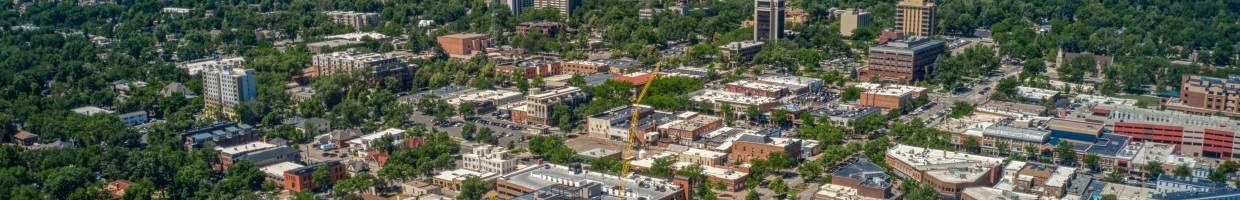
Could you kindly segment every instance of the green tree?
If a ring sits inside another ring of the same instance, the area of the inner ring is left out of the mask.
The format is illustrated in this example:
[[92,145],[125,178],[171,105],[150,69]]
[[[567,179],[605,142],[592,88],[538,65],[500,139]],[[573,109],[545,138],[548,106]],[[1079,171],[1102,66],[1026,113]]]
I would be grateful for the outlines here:
[[365,173],[361,173],[346,179],[338,181],[334,186],[334,191],[338,192],[338,194],[356,194],[367,190],[375,186],[376,186],[376,180],[370,175]]
[[484,199],[484,195],[489,189],[486,183],[481,179],[475,176],[470,176],[461,182],[461,190],[460,195],[457,196],[456,200],[469,200]]
[[676,175],[689,177],[691,179],[696,180],[700,180],[704,171],[704,170],[700,164],[695,164],[688,166],[682,168],[677,171],[676,170]]
[[660,159],[655,159],[653,164],[650,170],[650,172],[657,176],[662,177],[668,177],[672,174],[673,170],[671,166],[674,162],[674,160],[667,158],[658,158]]
[[974,138],[970,138],[972,137],[966,139],[963,145],[964,149],[971,153],[976,153],[980,152],[981,146],[980,148],[980,143]]
[[1155,178],[1164,173],[1164,169],[1161,162],[1155,161],[1151,161],[1146,164],[1143,169],[1146,171],[1147,178]]
[[953,104],[949,117],[955,118],[959,118],[968,115],[972,114],[974,107],[973,105],[967,102],[960,101]]
[[817,178],[821,174],[823,170],[821,165],[817,162],[807,162],[797,167],[797,171],[807,180],[811,180]]
[[1176,176],[1183,177],[1191,177],[1191,169],[1186,165],[1180,164],[1182,165],[1179,165],[1175,168],[1174,173]]
[[860,88],[853,86],[848,86],[842,91],[841,95],[841,99],[844,101],[853,101],[859,99],[862,92],[861,88]]
[[1072,145],[1067,142],[1059,142],[1055,149],[1056,154],[1058,157],[1061,164],[1072,166],[1076,164],[1077,156],[1075,150],[1072,149]]
[[1213,181],[1219,183],[1226,183],[1228,175],[1233,173],[1237,171],[1237,166],[1235,162],[1229,160],[1225,161],[1215,168],[1215,170],[1208,175],[1208,178]]
[[1093,153],[1089,153],[1088,155],[1087,153],[1083,159],[1083,163],[1085,163],[1088,168],[1092,171],[1096,171],[1100,170],[1099,156],[1098,155]]
[[1107,182],[1114,183],[1122,183],[1126,181],[1126,176],[1124,171],[1127,171],[1123,168],[1119,168],[1115,169],[1106,175],[1103,180]]
[[769,188],[779,196],[783,197],[784,196],[788,195],[789,188],[788,187],[781,178],[775,178],[770,184]]
[[1101,200],[1118,200],[1117,196],[1113,194],[1104,194],[1106,195],[1102,195]]

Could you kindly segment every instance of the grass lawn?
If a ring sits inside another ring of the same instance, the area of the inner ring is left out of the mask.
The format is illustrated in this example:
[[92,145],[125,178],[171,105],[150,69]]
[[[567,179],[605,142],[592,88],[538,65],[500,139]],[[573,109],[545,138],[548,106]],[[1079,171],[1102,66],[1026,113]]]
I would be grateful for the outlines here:
[[1137,95],[1127,94],[1122,95],[1116,95],[1116,97],[1120,98],[1133,99],[1138,101],[1137,105],[1141,107],[1145,108],[1153,106],[1155,107],[1160,104],[1161,99],[1157,97],[1153,96]]

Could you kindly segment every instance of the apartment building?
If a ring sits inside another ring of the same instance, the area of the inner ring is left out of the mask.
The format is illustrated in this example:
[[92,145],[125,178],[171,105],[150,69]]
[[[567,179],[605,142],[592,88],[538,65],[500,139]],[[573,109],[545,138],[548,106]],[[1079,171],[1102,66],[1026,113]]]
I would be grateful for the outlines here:
[[516,170],[516,160],[509,154],[505,148],[491,145],[481,145],[474,148],[469,153],[462,155],[462,168],[479,172],[487,173],[504,174]]
[[331,18],[333,22],[351,27],[355,30],[360,30],[366,27],[377,25],[380,21],[380,17],[379,13],[356,12],[350,11],[329,11],[324,13]]
[[701,135],[722,127],[723,123],[722,119],[718,117],[706,115],[702,115],[695,112],[686,112],[677,114],[677,119],[667,123],[658,126],[659,132],[670,138],[681,140],[695,141],[699,139]]
[[232,146],[247,143],[258,140],[259,136],[251,125],[227,122],[225,123],[219,123],[199,128],[192,129],[184,132],[181,135],[187,149],[191,149],[200,147],[209,142],[213,143],[217,146]]
[[571,14],[576,7],[580,5],[580,0],[533,0],[533,8],[549,8],[558,10],[560,15],[559,15],[561,19],[565,19],[566,22],[571,18]]
[[203,102],[205,103],[204,110],[205,116],[213,118],[224,118],[234,120],[238,120],[240,117],[235,108],[242,103],[253,101],[257,96],[256,86],[257,88],[256,72],[252,69],[236,68],[229,66],[207,68],[201,71],[203,81],[202,86],[204,91]]
[[526,98],[523,105],[513,111],[513,121],[519,123],[532,125],[551,126],[558,124],[558,120],[552,118],[552,113],[554,113],[555,105],[562,104],[573,106],[583,102],[589,95],[577,87],[564,87],[566,88],[555,89],[529,95]]
[[[305,192],[314,191],[324,186],[329,186],[336,181],[348,178],[348,173],[345,168],[345,166],[338,161],[326,161],[305,166],[283,172],[283,188],[292,192]],[[321,168],[325,168],[329,175],[328,178],[329,183],[315,183],[313,174]]]
[[[394,84],[403,88],[408,86],[412,81],[413,68],[405,62],[389,53],[364,53],[352,50],[347,51],[313,55],[311,66],[302,71],[303,78],[310,78],[324,76],[341,73],[355,73],[363,76],[362,78],[372,85],[379,85]],[[387,83],[388,77],[397,81],[394,83]]]

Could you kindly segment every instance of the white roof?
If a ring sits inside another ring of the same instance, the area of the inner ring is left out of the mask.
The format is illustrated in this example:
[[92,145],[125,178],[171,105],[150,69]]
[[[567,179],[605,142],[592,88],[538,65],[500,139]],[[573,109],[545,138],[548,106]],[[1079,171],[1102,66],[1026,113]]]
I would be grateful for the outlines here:
[[484,179],[486,179],[497,175],[489,172],[485,173],[464,169],[454,169],[456,170],[444,171],[439,173],[439,174],[433,177],[436,179],[452,181],[460,181],[465,179],[471,176],[475,176]]
[[303,165],[292,162],[283,162],[265,166],[259,169],[269,176],[274,177],[283,177],[284,172],[295,169],[300,168],[305,166]]
[[696,148],[690,148],[686,151],[680,153],[683,155],[690,155],[698,157],[714,158],[718,158],[727,156],[727,153]]
[[370,141],[378,139],[388,135],[393,135],[404,134],[405,130],[393,128],[389,128],[382,131],[365,135],[348,141],[348,143],[353,144],[364,144]]
[[115,112],[109,110],[103,109],[99,107],[93,106],[83,106],[85,107],[81,107],[72,109],[73,112],[84,115],[89,116],[93,116],[93,115],[102,113],[103,114],[111,114]]
[[772,84],[764,82],[753,81],[745,80],[739,80],[727,84],[729,85],[733,85],[741,87],[748,88],[765,91],[770,92],[777,92],[781,90],[787,89],[787,87],[780,85]]
[[1016,87],[1018,94],[1026,98],[1033,99],[1049,99],[1059,94],[1059,91],[1045,89],[1029,87],[1021,86]]
[[219,151],[225,154],[232,155],[259,150],[275,147],[276,145],[264,142],[256,141],[257,142],[252,142],[244,144],[237,145],[225,147],[215,147],[215,150]]
[[706,102],[717,103],[721,102],[739,104],[752,106],[755,105],[759,105],[776,102],[776,99],[768,97],[756,96],[752,96],[744,94],[711,89],[709,90],[705,90],[699,94],[690,97],[690,101]]
[[914,86],[894,84],[882,84],[863,82],[864,83],[859,83],[854,86],[864,90],[866,94],[867,93],[889,96],[900,96],[908,94],[921,92],[926,90],[926,88]]
[[381,33],[373,32],[354,32],[356,33],[351,33],[335,35],[327,36],[324,38],[329,39],[343,39],[348,40],[359,41],[368,36],[373,39],[378,40],[385,39],[389,37]]
[[858,190],[854,188],[846,186],[827,183],[820,186],[818,191],[815,194],[815,196],[822,197],[827,197],[830,199],[837,199],[860,200],[883,200],[881,199],[862,196],[858,194]]
[[990,172],[989,168],[1003,164],[1003,159],[962,153],[910,146],[902,144],[899,144],[885,152],[888,156],[893,158],[912,167],[916,170],[921,171],[925,174],[946,182],[957,183],[973,182]]

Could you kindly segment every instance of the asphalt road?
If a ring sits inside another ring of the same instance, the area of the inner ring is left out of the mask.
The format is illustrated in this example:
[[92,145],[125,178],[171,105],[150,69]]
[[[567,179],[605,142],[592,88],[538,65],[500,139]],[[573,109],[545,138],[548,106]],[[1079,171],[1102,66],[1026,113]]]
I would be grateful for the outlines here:
[[[508,128],[478,123],[473,123],[478,127],[482,128],[483,127],[491,129],[493,131],[492,135],[498,137],[498,144],[505,147],[510,141],[513,142],[515,147],[522,148],[527,147],[527,143],[523,138],[526,134],[520,130],[512,130]],[[434,126],[434,116],[422,115],[420,111],[416,111],[410,115],[410,119],[414,122],[427,125],[436,130],[445,132],[451,137],[464,143],[470,143],[462,137],[461,132],[465,122],[459,118],[449,118],[448,121],[457,122],[461,122],[462,126],[456,126],[442,127]],[[488,119],[494,121],[494,119]]]

